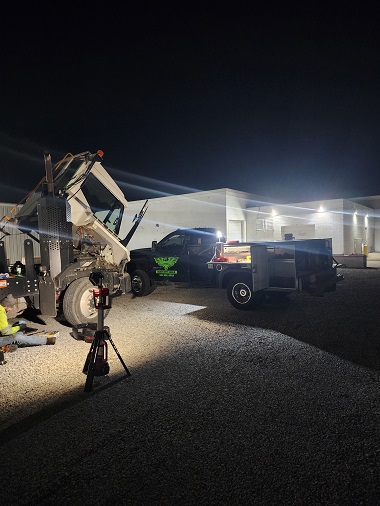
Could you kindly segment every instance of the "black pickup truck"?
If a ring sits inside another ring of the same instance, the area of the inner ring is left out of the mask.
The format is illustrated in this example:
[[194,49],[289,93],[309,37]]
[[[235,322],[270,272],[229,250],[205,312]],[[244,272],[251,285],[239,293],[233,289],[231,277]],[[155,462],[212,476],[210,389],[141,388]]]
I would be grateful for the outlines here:
[[191,229],[178,229],[167,235],[159,242],[153,240],[151,248],[134,249],[130,251],[130,260],[127,265],[127,271],[131,276],[132,293],[137,296],[145,296],[152,292],[158,284],[164,284],[169,282],[186,283],[190,285],[198,283],[207,284],[213,284],[214,273],[209,269],[207,263],[213,256],[216,242],[225,240],[216,228],[193,228]]

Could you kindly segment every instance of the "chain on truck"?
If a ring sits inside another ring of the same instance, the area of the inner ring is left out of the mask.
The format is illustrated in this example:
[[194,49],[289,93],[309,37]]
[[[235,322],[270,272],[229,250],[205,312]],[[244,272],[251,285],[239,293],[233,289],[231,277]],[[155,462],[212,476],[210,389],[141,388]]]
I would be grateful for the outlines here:
[[[20,204],[14,207],[14,216],[2,218],[2,233],[9,235],[5,230],[11,228],[28,235],[24,243],[24,262],[21,273],[14,272],[0,281],[0,295],[5,297],[10,292],[16,298],[24,298],[29,305],[39,308],[42,314],[55,317],[59,312],[71,326],[97,322],[97,312],[93,302],[93,286],[88,277],[95,271],[102,273],[104,283],[112,297],[131,291],[130,274],[126,272],[125,267],[130,258],[127,246],[147,209],[147,200],[125,238],[118,236],[125,226],[126,217],[123,212],[128,205],[123,193],[102,165],[103,152],[99,150],[94,154],[86,152],[75,155],[67,154],[53,169],[50,154],[45,153],[45,176]],[[0,240],[0,272],[8,273],[7,257],[4,242]],[[40,243],[40,264],[35,264],[33,242]]]
[[228,300],[236,308],[242,310],[250,310],[262,304],[268,295],[274,302],[282,299],[295,292],[305,292],[322,297],[323,293],[336,291],[336,284],[344,278],[336,272],[340,264],[335,262],[332,252],[332,239],[316,239],[290,240],[266,242],[226,243],[221,242],[216,245],[214,257],[208,262],[208,268],[213,271],[217,286],[221,288],[226,288]]

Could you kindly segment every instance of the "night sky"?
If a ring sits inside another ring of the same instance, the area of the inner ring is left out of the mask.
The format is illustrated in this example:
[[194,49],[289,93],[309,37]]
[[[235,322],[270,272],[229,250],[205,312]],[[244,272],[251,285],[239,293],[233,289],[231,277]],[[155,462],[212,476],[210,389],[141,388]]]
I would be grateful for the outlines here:
[[50,152],[54,163],[67,153],[104,150],[104,166],[118,182],[129,201],[226,187],[289,202],[380,194],[380,80],[379,9],[375,3],[361,2],[351,6],[346,2],[264,2],[206,2],[142,1],[117,5],[113,2],[83,1],[58,3],[37,1],[13,6],[7,17],[3,16],[1,33],[2,51],[0,77],[0,155],[1,181],[0,202],[19,202],[44,175],[43,151]]

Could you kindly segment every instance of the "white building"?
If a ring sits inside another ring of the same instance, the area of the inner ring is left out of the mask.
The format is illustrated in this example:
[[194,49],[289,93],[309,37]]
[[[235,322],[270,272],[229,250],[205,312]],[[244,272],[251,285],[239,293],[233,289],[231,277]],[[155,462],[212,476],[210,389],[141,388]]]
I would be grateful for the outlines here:
[[[272,203],[270,199],[243,192],[225,188],[215,190],[153,199],[149,200],[149,207],[129,246],[132,249],[151,246],[152,240],[158,240],[177,228],[204,227],[213,227],[220,228],[227,240],[251,241],[258,240],[283,240],[286,234],[292,234],[295,239],[332,237],[333,241],[333,254],[359,254],[366,250],[370,252],[380,252],[380,196],[364,198],[324,200],[289,204]],[[127,212],[132,216],[140,210],[145,201],[130,201]]]
[[[172,196],[150,199],[148,203],[148,209],[129,245],[130,249],[134,249],[151,245],[152,240],[159,240],[177,228],[211,227],[220,229],[225,237],[234,238],[241,241],[247,240],[247,205],[261,201],[260,197],[244,192],[224,188],[208,191]],[[132,217],[142,208],[145,201],[130,201],[126,212]],[[120,232],[121,237],[127,232],[127,228],[132,224],[127,220],[126,229]]]
[[[376,248],[375,234],[376,211],[357,202],[343,199],[337,199],[318,202],[306,202],[287,205],[274,205],[267,207],[252,208],[247,210],[247,229],[249,233],[248,240],[283,240],[286,234],[292,234],[295,239],[332,237],[333,241],[333,253],[338,254],[359,254],[363,252],[366,244],[368,252],[379,251],[379,243]],[[379,226],[379,217],[377,222]]]
[[[152,240],[158,241],[170,232],[178,228],[205,227],[219,228],[228,240],[250,241],[259,240],[283,240],[286,234],[292,234],[296,239],[307,238],[333,238],[333,254],[358,254],[363,252],[365,244],[367,252],[380,252],[380,196],[361,198],[324,200],[291,204],[282,204],[274,202],[270,199],[249,193],[226,188],[207,191],[150,199],[146,213],[129,245],[130,249],[151,246]],[[23,243],[27,236],[5,227],[13,236],[0,235],[0,240],[4,242],[10,265],[23,258]],[[132,226],[134,217],[144,205],[145,200],[129,201],[123,228],[120,232],[120,237],[124,237]],[[13,204],[0,204],[1,217],[9,214]],[[39,245],[34,243],[35,256],[39,258]]]

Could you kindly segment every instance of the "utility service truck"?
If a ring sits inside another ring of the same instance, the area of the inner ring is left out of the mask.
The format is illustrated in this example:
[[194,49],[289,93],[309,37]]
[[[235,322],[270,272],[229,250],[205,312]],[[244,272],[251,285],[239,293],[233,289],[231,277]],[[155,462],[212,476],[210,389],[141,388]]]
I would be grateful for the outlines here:
[[[123,220],[127,219],[124,211],[128,204],[123,193],[102,165],[103,151],[93,154],[85,152],[75,155],[67,154],[53,169],[50,154],[45,154],[45,176],[37,186],[15,210],[13,216],[3,218],[2,231],[12,229],[29,235],[25,242],[25,260],[17,271],[13,270],[9,274],[4,241],[0,241],[0,298],[11,292],[15,298],[24,298],[31,305],[39,309],[43,315],[56,316],[59,312],[72,326],[97,322],[97,311],[94,305],[93,286],[89,278],[95,270],[103,276],[103,285],[108,288],[111,297],[131,291],[130,275],[125,269],[130,258],[127,246],[146,210],[147,200],[124,239],[119,236]],[[34,258],[33,241],[38,242],[40,247],[40,262],[36,264]]]
[[127,265],[127,270],[131,277],[132,292],[137,296],[145,296],[152,292],[158,284],[177,283],[185,283],[189,285],[199,284],[214,285],[213,274],[208,268],[207,263],[213,255],[216,243],[224,239],[221,232],[215,228],[190,228],[186,229],[178,229],[170,233],[158,242],[153,240],[151,248],[143,248],[130,250],[130,260]]
[[268,242],[225,243],[221,242],[216,245],[214,256],[208,263],[208,267],[217,286],[221,288],[226,288],[228,300],[236,308],[242,310],[250,310],[262,304],[268,295],[274,302],[282,299],[294,292],[307,292],[314,295],[321,296],[325,293],[335,291],[337,283],[343,279],[342,275],[337,274],[338,265],[334,260],[332,252],[332,238],[322,239],[289,240]]

